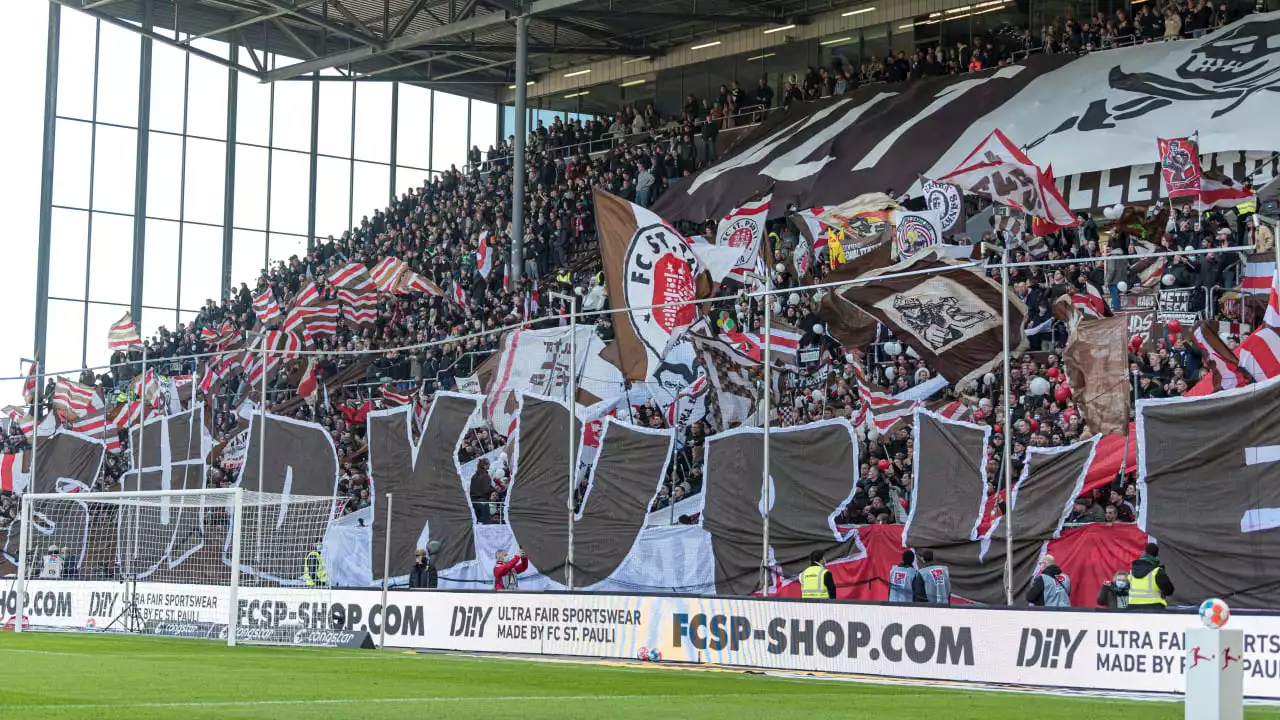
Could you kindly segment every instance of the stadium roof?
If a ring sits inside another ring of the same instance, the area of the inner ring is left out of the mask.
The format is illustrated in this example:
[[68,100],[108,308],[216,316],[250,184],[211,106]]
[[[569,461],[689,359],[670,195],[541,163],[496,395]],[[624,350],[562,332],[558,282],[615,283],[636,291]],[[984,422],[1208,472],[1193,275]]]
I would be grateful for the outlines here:
[[[804,24],[810,3],[800,0],[517,0],[52,0],[202,55],[186,41],[174,41],[175,33],[235,43],[251,51],[240,55],[238,68],[265,81],[289,80],[332,67],[344,76],[421,84],[478,99],[498,101],[513,79],[516,35],[513,19],[522,14],[529,16],[530,76],[586,62],[620,56],[656,56],[673,47],[729,31],[780,22]],[[263,50],[301,60],[266,67]],[[823,11],[838,3],[820,2]],[[224,65],[227,59],[204,55]]]

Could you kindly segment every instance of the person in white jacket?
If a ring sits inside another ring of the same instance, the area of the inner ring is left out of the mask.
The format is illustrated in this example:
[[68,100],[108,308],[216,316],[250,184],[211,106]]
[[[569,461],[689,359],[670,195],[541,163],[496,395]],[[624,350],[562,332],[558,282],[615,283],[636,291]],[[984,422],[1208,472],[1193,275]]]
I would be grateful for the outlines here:
[[605,285],[602,281],[599,273],[591,278],[589,287],[583,302],[583,311],[597,311],[604,308],[606,293]]

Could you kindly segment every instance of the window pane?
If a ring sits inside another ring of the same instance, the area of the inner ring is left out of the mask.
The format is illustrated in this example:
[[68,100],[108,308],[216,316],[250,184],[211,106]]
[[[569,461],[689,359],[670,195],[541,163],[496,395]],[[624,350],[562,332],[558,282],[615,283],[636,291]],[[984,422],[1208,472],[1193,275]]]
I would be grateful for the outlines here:
[[[182,133],[184,126],[184,99],[186,92],[186,65],[187,53],[164,44],[152,42],[153,56],[150,101],[150,129]],[[200,88],[193,83],[194,88]]]
[[136,130],[97,125],[94,164],[93,209],[127,213],[133,213],[135,182],[136,146]]
[[92,244],[90,251],[90,269],[89,300],[129,304],[132,272],[133,218],[101,213],[93,213],[92,218],[93,227]]
[[272,156],[270,220],[269,229],[274,232],[306,233],[308,224],[309,176],[309,159],[307,155],[273,149]]
[[263,269],[266,249],[266,233],[258,231],[234,230],[233,235],[232,281],[231,286],[232,290],[237,292],[242,283],[247,285],[252,289]]
[[436,93],[432,129],[434,133],[434,142],[432,150],[432,170],[443,171],[450,169],[451,165],[461,166],[465,163],[467,130],[468,129],[466,117],[468,99],[445,93]]
[[[57,113],[62,116],[89,119],[93,117],[94,53],[97,21],[84,13],[63,9],[60,14],[60,36],[57,99]],[[39,45],[42,49],[46,47],[42,39]]]
[[100,30],[98,77],[98,97],[97,120],[136,127],[138,111],[139,64],[140,36],[133,32],[102,22]]
[[204,306],[207,299],[218,300],[220,296],[223,244],[222,229],[188,223],[184,225],[183,230],[180,288],[180,307],[185,310],[198,310]]
[[496,104],[471,99],[471,121],[470,144],[480,149],[482,153],[482,158],[487,158],[487,150],[493,146],[497,127]]
[[[274,82],[274,116],[272,141],[275,147],[309,152],[311,140],[311,117],[312,83],[298,81]],[[277,66],[286,66],[297,61],[278,56]]]
[[180,216],[182,183],[182,137],[151,132],[148,162],[147,216],[177,220]]
[[397,197],[405,193],[416,189],[423,186],[429,171],[419,169],[400,166],[396,168],[396,186]]
[[226,146],[225,142],[190,138],[187,145],[184,220],[221,225],[223,221],[224,170]]
[[115,323],[119,321],[128,308],[123,306],[99,304],[90,302],[88,306],[88,317],[86,337],[86,361],[89,366],[100,368],[94,371],[99,375],[106,374],[107,370],[101,366],[109,364],[111,352],[107,347],[107,340],[110,328]]
[[141,335],[144,340],[154,338],[161,327],[172,329],[176,327],[177,312],[173,309],[160,309],[143,307],[141,311],[141,318],[138,324]]
[[57,296],[76,299],[84,299],[85,289],[85,273],[87,264],[88,212],[84,211],[53,208],[51,218],[50,293]]
[[353,91],[353,83],[343,82],[321,82],[320,86],[319,133],[317,146],[319,153],[346,158],[351,156],[351,123]]
[[429,142],[431,126],[432,91],[416,86],[401,84],[399,92],[399,114],[397,130],[397,163],[425,168],[430,166]]
[[341,237],[342,233],[352,227],[350,216],[350,183],[351,161],[320,157],[317,166],[317,205],[316,232],[319,237]]
[[353,225],[359,223],[359,218],[372,215],[375,211],[386,207],[390,203],[387,194],[390,168],[388,166],[356,161],[354,170],[353,191]]
[[[227,68],[193,54],[190,61],[188,92],[188,134],[222,140],[226,139]],[[225,58],[229,49],[226,43],[205,39],[194,41],[193,46],[206,52]]]
[[175,307],[177,302],[177,286],[179,233],[179,223],[165,220],[147,220],[144,253],[144,270],[142,304],[161,307]]
[[307,242],[305,237],[301,236],[272,233],[269,237],[269,246],[270,260],[272,264],[282,261],[286,261],[292,256],[296,256],[300,259],[306,256]]
[[385,163],[390,161],[390,127],[391,87],[389,83],[366,82],[357,84],[355,156],[360,159]]
[[268,153],[266,149],[236,144],[234,223],[236,227],[255,229],[266,229],[268,163]]
[[[241,73],[237,83],[238,92],[237,121],[237,141],[267,146],[269,140],[271,92],[273,85],[260,83],[252,76]],[[239,49],[243,63],[250,64],[247,50]],[[282,85],[291,83],[277,83]]]
[[[48,328],[46,336],[48,370],[52,372],[69,372],[83,367],[84,328],[85,303],[56,300],[49,300],[48,313]],[[106,345],[106,335],[101,338],[102,345]]]
[[85,208],[89,207],[91,147],[93,127],[90,123],[68,120],[57,120],[54,166],[54,176],[53,199],[54,204]]

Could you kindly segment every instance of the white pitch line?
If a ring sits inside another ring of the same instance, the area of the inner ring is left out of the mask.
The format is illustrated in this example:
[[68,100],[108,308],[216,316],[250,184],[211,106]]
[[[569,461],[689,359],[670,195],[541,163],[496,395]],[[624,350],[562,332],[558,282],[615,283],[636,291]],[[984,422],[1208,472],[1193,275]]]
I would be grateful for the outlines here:
[[0,648],[0,652],[21,653],[60,656],[86,656],[89,654],[81,653],[74,653],[50,651],[7,648]]
[[[358,698],[234,701],[129,703],[14,705],[0,705],[0,711],[27,711],[121,709],[196,708],[284,706],[301,705],[331,705],[381,703],[385,704],[402,703],[472,703],[550,701],[629,701],[659,699],[663,700],[688,698],[705,699],[728,697],[742,697],[742,693],[722,693],[718,694],[663,695],[639,695],[509,696],[495,697],[473,696],[394,698]],[[779,695],[770,693],[769,697],[799,696],[801,694]]]

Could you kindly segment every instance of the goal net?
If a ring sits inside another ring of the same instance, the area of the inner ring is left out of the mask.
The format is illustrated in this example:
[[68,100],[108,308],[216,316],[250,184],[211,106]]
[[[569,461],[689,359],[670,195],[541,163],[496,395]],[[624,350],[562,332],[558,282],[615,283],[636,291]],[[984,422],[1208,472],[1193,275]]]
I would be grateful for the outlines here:
[[8,548],[19,566],[3,610],[16,630],[91,630],[224,639],[228,642],[290,642],[298,629],[327,628],[330,595],[324,541],[335,514],[333,498],[260,493],[234,489],[92,493],[26,494],[11,539],[17,536],[19,548]]

